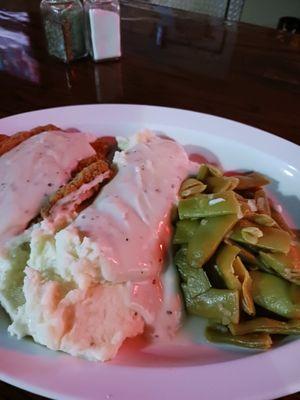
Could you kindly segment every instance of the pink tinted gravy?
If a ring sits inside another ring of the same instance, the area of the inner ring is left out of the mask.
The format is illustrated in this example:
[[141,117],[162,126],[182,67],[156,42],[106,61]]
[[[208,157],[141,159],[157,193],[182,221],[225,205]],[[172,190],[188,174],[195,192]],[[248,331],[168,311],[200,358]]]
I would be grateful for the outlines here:
[[124,152],[118,162],[119,169],[115,178],[104,187],[94,202],[79,215],[67,229],[75,229],[82,232],[96,243],[101,255],[100,263],[104,280],[115,283],[126,281],[129,289],[129,301],[132,307],[142,315],[148,325],[153,326],[156,335],[175,331],[181,315],[181,303],[176,284],[176,276],[172,268],[167,269],[168,276],[165,280],[163,272],[168,250],[170,246],[172,233],[171,224],[171,216],[172,206],[177,203],[177,196],[181,183],[186,177],[190,170],[190,162],[187,155],[182,146],[171,140],[153,136],[149,136],[129,150]]
[[71,172],[80,160],[96,153],[90,145],[91,137],[82,133],[70,132],[52,131],[42,133],[28,139],[0,157],[0,252],[3,252],[6,246],[13,237],[23,232],[30,221],[38,214],[41,207],[46,198],[69,180]]

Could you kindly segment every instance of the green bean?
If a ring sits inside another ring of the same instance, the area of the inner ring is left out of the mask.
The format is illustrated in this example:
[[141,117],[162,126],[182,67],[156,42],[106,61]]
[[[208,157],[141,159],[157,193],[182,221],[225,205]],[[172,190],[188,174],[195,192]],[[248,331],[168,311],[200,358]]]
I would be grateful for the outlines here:
[[240,250],[237,246],[224,245],[218,253],[216,260],[216,265],[215,267],[223,280],[227,288],[233,290],[239,290],[243,309],[247,314],[251,315],[255,315],[255,307],[253,302],[252,293],[252,282],[249,274],[247,270],[237,255],[239,254]]
[[187,257],[188,261],[192,267],[202,267],[204,263],[206,263],[214,253],[217,248],[225,236],[236,223],[238,219],[237,215],[234,214],[230,215],[226,215],[207,219],[205,224],[200,223],[197,229],[192,237],[188,243]]
[[255,211],[257,211],[255,200],[251,199],[252,198],[248,199],[242,196],[238,193],[234,193],[236,194],[236,197],[239,202],[241,208],[241,212],[244,217],[248,218],[248,216],[252,216]]
[[266,185],[270,183],[270,180],[263,175],[259,173],[255,172],[253,172],[243,175],[234,175],[239,179],[239,183],[237,187],[237,190],[246,190],[253,189]]
[[[242,261],[244,262],[248,269],[253,270],[259,270],[273,274],[274,272],[273,270],[267,267],[265,263],[263,263],[259,256],[259,255],[255,250],[254,246],[248,246],[247,244],[247,248],[240,246],[239,245],[240,251],[239,255]],[[237,246],[237,242],[230,242]],[[228,239],[225,241],[229,243]]]
[[247,202],[240,202],[239,200],[239,202],[241,213],[242,216],[247,218],[247,217],[252,215],[254,213],[251,210],[251,209]]
[[198,296],[194,297],[187,286],[182,285],[185,297],[187,310],[189,314],[196,315],[213,320],[216,322],[226,325],[230,323],[238,323],[240,311],[239,308],[239,294],[237,290],[217,289],[212,288]]
[[241,290],[241,284],[238,278],[235,274],[233,267],[233,263],[240,250],[237,246],[225,245],[219,251],[216,258],[216,263],[215,267],[219,275],[224,282],[227,289],[236,290]]
[[181,283],[181,287],[185,295],[186,296],[190,296],[192,302],[197,296],[204,294],[209,290],[210,290],[211,286],[209,282],[208,278],[204,270],[202,269],[198,269],[196,274],[189,276],[186,283]]
[[[283,230],[271,227],[261,226],[257,227],[254,223],[243,219],[240,223],[235,226],[233,231],[229,237],[235,241],[249,245],[250,243],[255,248],[268,250],[285,254],[289,252],[290,247],[291,243],[291,238],[289,234]],[[249,230],[246,232],[250,235],[249,228],[255,228],[262,232],[261,237],[257,237],[257,242],[250,242],[250,236],[248,238],[245,234],[245,228]]]
[[186,247],[182,247],[182,248],[178,250],[175,256],[175,264],[180,274],[181,278],[185,283],[182,284],[183,289],[185,292],[189,292],[190,297],[192,298],[205,292],[211,288],[211,285],[204,270],[203,269],[195,268],[190,267],[187,261],[186,256],[187,251]]
[[259,257],[262,262],[266,268],[276,273],[281,276],[285,279],[298,285],[300,285],[300,248],[299,244],[294,244],[290,246],[290,250],[288,254],[274,253],[259,252]]
[[244,247],[243,247],[239,244],[234,242],[229,238],[225,238],[224,242],[227,244],[232,245],[239,248],[239,255],[242,261],[248,266],[252,269],[257,269],[260,265],[261,264],[257,257],[254,254]]
[[222,170],[218,167],[212,164],[206,164],[209,172],[210,176],[214,176],[219,177],[223,176],[223,174]]
[[241,235],[244,240],[248,243],[252,245],[256,245],[258,242],[259,238],[263,237],[263,233],[262,230],[255,226],[249,226],[241,229]]
[[212,177],[208,177],[205,181],[206,185],[207,183],[207,188],[208,192],[217,193],[222,193],[229,190],[233,190],[237,187],[238,183],[239,183],[238,178],[233,177],[229,177],[221,176],[223,177],[213,176]]
[[207,327],[205,333],[206,337],[210,342],[217,343],[224,343],[228,344],[237,345],[244,347],[256,349],[260,349],[265,350],[270,348],[272,344],[272,340],[269,334],[265,333],[257,333],[242,335],[233,336],[230,332],[226,331],[222,331],[218,329],[211,327]]
[[[269,349],[272,344],[271,334],[300,334],[300,243],[291,242],[295,237],[262,187],[271,182],[264,175],[254,172],[243,175],[227,176],[216,166],[202,163],[196,177],[187,179],[182,183],[179,193],[181,198],[178,205],[178,220],[176,225],[173,242],[179,250],[175,254],[174,261],[180,276],[181,286],[187,312],[210,320],[218,325],[206,328],[207,339],[213,342],[227,343],[257,349]],[[253,318],[256,312],[256,305],[290,321],[281,321],[279,317],[274,319],[262,317],[245,320],[245,313]],[[240,322],[242,309],[242,322]]]
[[[191,268],[187,261],[187,255],[186,257],[187,252],[187,248],[186,246],[182,246],[176,253],[174,258],[174,262],[180,274],[181,278],[183,281],[187,281],[188,277],[189,277],[191,272]],[[193,268],[192,271],[197,271],[198,269]]]
[[271,212],[269,200],[264,190],[262,189],[255,191],[255,199],[258,213],[259,213],[271,216]]
[[240,194],[239,193],[235,193],[236,195],[236,197],[239,202],[248,203],[248,199],[247,199]]
[[201,181],[204,181],[207,177],[212,176],[221,177],[223,174],[223,172],[217,167],[211,164],[201,164],[197,175],[197,179]]
[[216,216],[232,214],[238,214],[240,209],[239,204],[237,200],[233,191],[229,191],[221,194],[200,194],[190,198],[180,200],[178,208],[179,216],[180,219],[198,218],[216,217]]
[[294,231],[290,228],[288,224],[285,220],[280,212],[278,212],[272,204],[271,202],[271,215],[272,217],[276,222],[279,227],[290,234],[290,235],[294,240],[296,237],[296,235]]
[[290,319],[300,319],[300,289],[297,285],[290,283],[279,277],[268,273],[257,271],[250,271],[250,275],[252,279],[252,290],[254,301],[255,303],[268,310],[283,317]]
[[259,225],[273,227],[277,227],[278,229],[278,225],[274,219],[270,216],[266,214],[263,214],[255,213],[248,217],[249,220],[253,221],[257,224]]
[[241,296],[242,306],[245,312],[249,315],[254,316],[256,312],[252,295],[252,280],[248,271],[242,262],[240,258],[241,257],[236,257],[236,258],[233,262],[233,268],[235,273],[238,277],[238,278],[241,283]]
[[180,188],[179,195],[180,193],[181,198],[187,198],[198,194],[201,193],[206,190],[207,186],[208,185],[206,185],[200,181],[194,178],[189,178],[183,182]]
[[176,225],[175,236],[174,234],[173,243],[176,244],[183,244],[188,243],[188,242],[194,234],[197,229],[198,225],[199,227],[200,221],[198,220],[191,220],[185,219],[187,220],[179,220]]
[[204,181],[209,174],[209,170],[208,169],[207,164],[201,164],[199,168],[199,170],[196,178],[201,181]]
[[239,335],[243,335],[251,333],[255,333],[264,332],[271,334],[282,334],[287,335],[291,334],[296,335],[300,334],[300,320],[291,320],[287,322],[280,321],[264,317],[260,317],[237,324],[229,324],[229,330],[234,336]]
[[267,265],[265,263],[261,262],[258,269],[264,272],[266,272],[270,274],[274,274],[274,270],[270,269],[272,268],[267,267]]

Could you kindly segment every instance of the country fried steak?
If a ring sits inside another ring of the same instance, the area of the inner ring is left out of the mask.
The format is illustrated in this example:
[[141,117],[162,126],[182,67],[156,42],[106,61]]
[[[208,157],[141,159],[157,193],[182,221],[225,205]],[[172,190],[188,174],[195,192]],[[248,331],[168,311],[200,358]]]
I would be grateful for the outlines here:
[[[84,197],[84,203],[88,204],[87,200],[91,200],[99,191],[103,185],[105,183],[112,178],[114,174],[111,165],[114,153],[117,148],[117,143],[114,137],[101,137],[90,143],[96,154],[79,161],[77,165],[71,174],[71,178],[66,184],[62,186],[48,198],[46,204],[41,210],[40,214],[30,222],[29,226],[43,218],[47,218],[51,213],[52,208],[60,201],[67,196],[81,188],[84,185],[93,182],[99,176],[105,173],[107,177],[102,181],[91,186]],[[43,126],[39,126],[27,131],[22,131],[10,136],[4,134],[0,134],[0,156],[6,153],[31,137],[47,131],[62,131],[64,130],[52,124],[48,124]],[[79,206],[83,207],[82,203],[76,205]]]
[[[108,163],[104,160],[98,159],[98,160],[85,167],[75,175],[75,177],[51,196],[50,197],[47,206],[42,208],[41,213],[42,218],[47,218],[51,212],[51,210],[57,203],[70,194],[77,190],[85,184],[90,183],[95,180],[97,176],[104,174],[106,172],[110,172],[104,182],[103,180],[101,183],[102,184],[113,176],[113,172]],[[87,196],[83,197],[85,201],[93,196],[97,194],[100,189],[100,184],[96,183],[93,187],[89,188]]]

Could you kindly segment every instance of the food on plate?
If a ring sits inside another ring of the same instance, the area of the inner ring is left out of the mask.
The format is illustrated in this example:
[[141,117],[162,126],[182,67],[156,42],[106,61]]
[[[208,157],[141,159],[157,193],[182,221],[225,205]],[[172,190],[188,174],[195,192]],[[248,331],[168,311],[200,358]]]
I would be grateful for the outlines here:
[[[84,185],[90,184],[92,182],[93,184],[88,191],[86,189],[85,193],[87,193],[87,197],[84,197],[84,200],[92,196],[94,192],[98,190],[98,185],[95,181],[96,178],[109,171],[109,177],[113,174],[105,160],[100,159],[86,166],[80,171],[67,183],[59,188],[53,195],[49,196],[46,206],[42,207],[41,214],[43,218],[47,217],[51,212],[57,203],[60,207],[63,199],[66,200],[71,194],[78,195],[78,191]],[[73,198],[76,200],[76,205],[79,205],[77,195]]]
[[270,181],[260,173],[254,172],[242,174],[234,173],[224,174],[220,168],[207,164],[201,164],[197,175],[191,176],[182,183],[180,190],[180,200],[178,206],[178,219],[173,240],[176,255],[174,259],[181,279],[181,286],[186,307],[188,313],[206,318],[210,323],[206,330],[206,336],[209,341],[233,344],[258,349],[269,349],[272,344],[273,335],[300,334],[300,250],[299,243],[294,233],[288,226],[279,209],[268,196],[264,188]]
[[[264,188],[271,181],[259,172],[225,174],[217,165],[192,163],[183,147],[173,140],[145,131],[128,139],[98,138],[90,134],[61,129],[53,125],[45,125],[10,136],[0,135],[0,302],[11,318],[10,333],[18,337],[31,336],[37,343],[91,360],[109,360],[115,356],[125,340],[144,333],[152,338],[171,339],[180,328],[183,314],[183,299],[187,313],[205,318],[210,322],[205,334],[209,341],[233,344],[256,349],[267,349],[272,346],[274,335],[300,334],[300,246],[295,234],[284,219],[280,209],[268,196]],[[175,269],[179,272],[181,294]],[[175,254],[172,262],[172,247]]]
[[[0,286],[1,303],[13,320],[8,331],[20,338],[29,334],[37,342],[55,350],[60,350],[92,360],[107,360],[113,358],[126,338],[133,337],[145,332],[154,337],[170,338],[180,327],[182,309],[180,297],[176,285],[176,278],[170,269],[164,271],[172,234],[171,218],[182,180],[189,174],[190,162],[182,146],[172,140],[143,132],[122,145],[127,148],[116,152],[111,167],[109,156],[103,149],[103,143],[90,135],[73,132],[42,132],[27,139],[0,157],[0,164],[13,166],[8,169],[1,168],[1,181],[7,184],[0,197],[2,213],[1,218],[12,212],[15,219],[6,218],[6,224],[1,231]],[[106,157],[94,159],[98,152]]]
[[[15,316],[20,303],[24,300],[20,285],[24,277],[23,269],[27,262],[29,247],[29,238],[32,221],[36,220],[42,207],[46,205],[48,197],[71,179],[73,171],[77,168],[78,162],[84,160],[97,154],[91,144],[96,138],[77,132],[66,132],[54,130],[48,131],[49,126],[41,127],[32,130],[35,134],[20,142],[0,157],[0,255],[1,259],[0,278],[0,299],[2,304],[11,317]],[[12,137],[24,137],[23,133]]]
[[5,135],[0,133],[0,142],[2,142],[2,141],[7,139],[9,136]]
[[26,131],[22,131],[10,136],[2,135],[2,139],[0,142],[0,156],[4,154],[18,145],[27,139],[44,132],[57,131],[59,131],[59,127],[58,129],[55,125],[49,124],[44,126],[39,126],[30,130]]
[[[10,239],[24,230],[30,222],[38,213],[41,206],[49,194],[58,189],[60,185],[66,183],[70,177],[73,170],[77,164],[78,160],[88,157],[95,153],[87,136],[77,133],[73,134],[59,131],[55,133],[51,131],[42,131],[48,127],[42,128],[39,135],[29,137],[24,141],[16,144],[13,148],[10,145],[10,151],[5,152],[0,159],[0,183],[1,187],[0,196],[0,218],[1,222],[0,231],[0,237],[1,249],[9,243]],[[69,145],[72,140],[72,146]]]
[[[61,185],[58,190],[49,196],[46,203],[41,210],[41,216],[44,218],[48,216],[53,210],[57,203],[61,208],[62,203],[74,206],[76,211],[80,210],[80,206],[82,202],[86,201],[99,191],[100,185],[103,180],[103,174],[107,174],[107,178],[112,178],[114,171],[110,168],[109,164],[111,161],[114,153],[117,148],[117,144],[115,138],[106,137],[102,137],[90,143],[95,153],[90,157],[80,160],[71,175],[72,179],[68,181],[65,185]],[[73,202],[70,202],[71,198],[73,198]]]

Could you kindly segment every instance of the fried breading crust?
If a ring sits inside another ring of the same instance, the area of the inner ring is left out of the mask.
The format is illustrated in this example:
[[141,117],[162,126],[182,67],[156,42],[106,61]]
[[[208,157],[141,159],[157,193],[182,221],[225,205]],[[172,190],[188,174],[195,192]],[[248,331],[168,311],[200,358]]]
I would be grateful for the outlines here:
[[101,159],[110,161],[112,160],[112,156],[117,148],[117,143],[115,138],[109,137],[101,137],[90,143],[93,149],[95,150],[96,154],[85,159],[79,161],[76,167],[72,172],[72,177],[73,177],[84,168]]
[[[47,218],[51,213],[52,208],[54,207],[56,203],[71,193],[79,189],[84,184],[92,182],[96,177],[108,171],[110,172],[108,177],[100,184],[98,184],[89,190],[88,194],[84,201],[86,205],[89,199],[93,198],[93,197],[105,183],[113,177],[114,173],[113,169],[110,166],[110,162],[117,147],[116,139],[112,137],[101,137],[90,144],[96,152],[96,154],[80,161],[72,173],[72,179],[51,196],[50,197],[46,206],[42,208],[41,213],[42,218]],[[82,208],[85,204],[81,204]]]
[[[51,196],[50,196],[48,204],[41,210],[41,216],[44,218],[48,217],[51,211],[51,208],[60,200],[78,189],[84,184],[92,182],[96,177],[110,170],[110,173],[108,179],[112,177],[113,173],[112,169],[110,169],[109,165],[106,161],[99,159],[99,160],[89,165],[84,168],[70,181]],[[93,193],[91,191],[91,196]]]
[[4,134],[0,134],[0,142],[4,141],[2,140],[6,140],[10,137]]
[[15,134],[11,136],[7,136],[3,139],[1,140],[0,138],[0,156],[1,156],[17,146],[18,145],[31,137],[43,132],[61,130],[61,129],[52,124],[47,124],[49,125],[40,126],[28,131],[22,131]]

